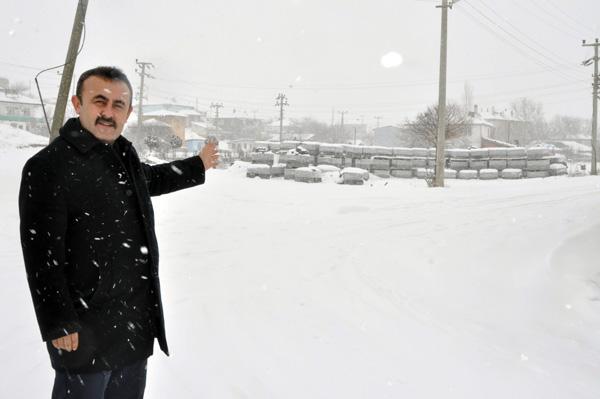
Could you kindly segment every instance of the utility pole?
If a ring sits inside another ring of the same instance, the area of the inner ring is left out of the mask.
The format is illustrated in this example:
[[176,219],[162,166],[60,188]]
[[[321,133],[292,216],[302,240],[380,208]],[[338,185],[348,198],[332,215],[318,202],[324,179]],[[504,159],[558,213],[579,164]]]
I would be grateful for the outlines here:
[[146,72],[146,68],[150,69],[155,67],[152,63],[139,61],[136,58],[136,65],[141,68],[135,70],[140,76],[141,81],[140,86],[139,96],[138,103],[138,118],[137,125],[139,130],[141,131],[143,119],[142,120],[143,107],[143,103],[144,83],[145,77],[154,78]]
[[[341,114],[340,134],[343,138],[344,132],[344,115],[349,112],[347,111],[338,111],[339,114]],[[338,141],[336,136],[336,139],[333,141],[337,142]]]
[[72,29],[70,41],[63,71],[53,118],[50,136],[50,142],[58,136],[58,132],[64,121],[67,101],[78,51],[85,22],[85,17],[87,9],[88,0],[79,0]]
[[447,61],[447,38],[448,16],[448,8],[452,8],[453,4],[460,0],[442,0],[442,5],[435,8],[442,8],[441,29],[440,60],[438,114],[438,131],[436,147],[436,162],[435,175],[433,185],[435,187],[444,187],[445,159],[445,145],[446,123],[446,83]]
[[594,57],[583,62],[583,66],[589,66],[593,60],[594,65],[593,86],[593,104],[592,127],[592,137],[591,141],[592,149],[592,156],[591,175],[597,175],[597,127],[598,123],[597,119],[598,103],[599,73],[599,69],[598,65],[599,59],[599,51],[600,41],[596,37],[595,42],[587,44],[585,39],[583,42],[583,47],[594,47]]
[[211,103],[210,108],[215,108],[215,122],[214,120],[215,129],[218,136],[218,127],[219,113],[219,109],[224,107],[222,103]]
[[287,97],[283,94],[279,93],[276,99],[277,101],[275,105],[280,107],[280,150],[281,148],[282,141],[283,123],[283,107],[289,105],[287,101]]
[[380,116],[377,116],[373,118],[377,120],[377,123],[376,128],[379,128],[380,126],[380,120],[384,117]]

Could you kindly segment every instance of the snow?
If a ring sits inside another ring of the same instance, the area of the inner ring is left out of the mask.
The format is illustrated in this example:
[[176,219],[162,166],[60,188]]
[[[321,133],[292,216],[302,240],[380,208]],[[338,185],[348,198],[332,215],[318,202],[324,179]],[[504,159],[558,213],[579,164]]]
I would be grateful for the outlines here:
[[[360,187],[329,183],[303,184],[281,179],[245,179],[240,162],[231,170],[208,170],[205,186],[154,198],[156,223],[161,252],[161,279],[171,358],[158,352],[149,361],[146,398],[158,398],[474,398],[600,398],[600,268],[597,258],[597,238],[600,234],[600,178],[594,176],[517,180],[474,181],[450,180],[444,189],[428,188],[421,179],[371,179]],[[45,348],[40,339],[27,284],[19,242],[17,200],[21,167],[37,149],[9,149],[0,155],[0,214],[3,226],[0,248],[0,295],[3,396],[14,398],[49,397],[53,378]]]
[[27,131],[21,129],[15,128],[5,124],[0,124],[0,151],[8,151],[20,147],[42,147],[47,145],[49,141],[49,138],[33,134]]

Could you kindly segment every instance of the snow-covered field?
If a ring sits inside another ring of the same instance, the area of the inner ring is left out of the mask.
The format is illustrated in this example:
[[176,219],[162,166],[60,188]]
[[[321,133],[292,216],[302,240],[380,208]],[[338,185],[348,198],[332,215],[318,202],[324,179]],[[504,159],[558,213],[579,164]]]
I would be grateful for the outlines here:
[[[446,189],[430,189],[421,180],[371,180],[363,186],[343,186],[332,183],[304,184],[278,179],[269,181],[245,178],[243,169],[210,170],[206,185],[155,199],[167,328],[172,354],[169,359],[157,351],[149,363],[146,398],[286,399],[379,398],[600,398],[600,269],[597,240],[600,235],[600,177],[534,179],[515,181],[448,181]],[[53,375],[38,331],[25,278],[18,235],[17,197],[21,166],[37,149],[0,148],[0,213],[3,227],[0,233],[0,342],[1,372],[0,398],[49,398]]]

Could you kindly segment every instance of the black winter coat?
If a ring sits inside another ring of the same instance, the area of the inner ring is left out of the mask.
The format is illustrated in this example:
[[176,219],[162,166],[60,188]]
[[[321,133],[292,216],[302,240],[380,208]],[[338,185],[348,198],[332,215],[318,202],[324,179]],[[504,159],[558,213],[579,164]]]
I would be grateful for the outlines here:
[[[24,166],[19,197],[21,239],[28,281],[42,338],[46,341],[53,368],[74,372],[90,372],[119,368],[151,355],[154,336],[158,339],[161,349],[168,355],[158,273],[159,252],[155,234],[153,209],[150,197],[202,184],[205,179],[204,165],[198,156],[165,164],[151,166],[141,163],[132,144],[121,135],[112,146],[101,142],[80,126],[79,119],[70,119],[63,127],[58,138],[31,158]],[[71,352],[56,350],[49,341],[74,332],[79,332],[79,350]]]

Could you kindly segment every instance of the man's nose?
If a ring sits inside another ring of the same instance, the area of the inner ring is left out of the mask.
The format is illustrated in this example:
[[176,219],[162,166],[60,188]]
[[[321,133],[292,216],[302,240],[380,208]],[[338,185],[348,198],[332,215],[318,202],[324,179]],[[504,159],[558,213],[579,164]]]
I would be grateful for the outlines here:
[[114,114],[112,107],[108,106],[104,107],[103,107],[100,113],[101,116],[105,118],[113,118]]

